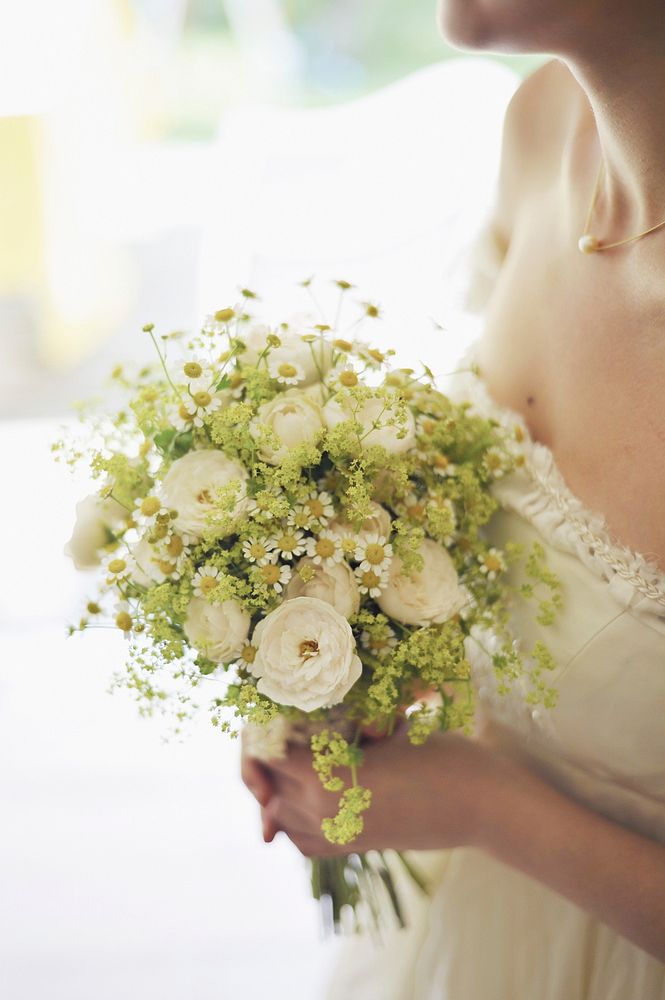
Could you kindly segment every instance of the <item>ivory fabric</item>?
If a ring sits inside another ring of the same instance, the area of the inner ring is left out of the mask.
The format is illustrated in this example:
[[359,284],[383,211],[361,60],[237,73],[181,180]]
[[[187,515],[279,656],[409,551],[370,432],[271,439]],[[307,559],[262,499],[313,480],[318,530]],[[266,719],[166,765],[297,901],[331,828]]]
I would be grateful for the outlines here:
[[[466,641],[483,716],[500,740],[554,785],[606,817],[665,844],[665,574],[644,556],[629,550],[611,538],[601,514],[588,510],[567,488],[547,447],[532,440],[521,417],[494,403],[479,375],[463,362],[448,391],[455,399],[467,399],[476,411],[520,432],[523,467],[496,482],[494,490],[501,507],[487,530],[493,543],[539,541],[545,549],[546,561],[562,582],[563,608],[552,626],[538,625],[533,605],[516,597],[512,613],[513,632],[525,653],[541,638],[553,653],[558,669],[547,678],[559,693],[556,708],[533,708],[526,702],[524,686],[517,685],[508,696],[497,693],[491,658],[493,636],[477,633]],[[408,930],[391,932],[381,946],[358,938],[343,947],[327,1000],[529,1000],[665,1000],[665,966],[596,919],[540,883],[472,848],[412,856],[428,872],[436,889],[428,899],[404,886],[412,916]],[[518,584],[523,571],[518,566],[510,572]]]

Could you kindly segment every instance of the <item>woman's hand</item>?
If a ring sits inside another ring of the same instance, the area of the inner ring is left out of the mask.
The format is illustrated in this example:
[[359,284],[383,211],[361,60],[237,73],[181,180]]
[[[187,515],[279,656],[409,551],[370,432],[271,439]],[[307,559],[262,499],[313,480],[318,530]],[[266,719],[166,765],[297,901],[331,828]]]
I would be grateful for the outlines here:
[[[403,725],[393,736],[368,743],[363,747],[364,759],[359,771],[359,782],[372,791],[372,806],[363,814],[365,827],[360,837],[353,842],[352,849],[434,849],[473,844],[484,821],[483,805],[505,768],[499,757],[481,744],[457,733],[433,734],[423,747],[410,744]],[[349,846],[330,845],[321,832],[321,820],[335,814],[339,795],[324,789],[312,767],[311,752],[307,747],[291,746],[286,760],[261,763],[243,753],[243,780],[261,804],[264,838],[268,843],[282,830],[305,856],[318,856],[349,853]]]

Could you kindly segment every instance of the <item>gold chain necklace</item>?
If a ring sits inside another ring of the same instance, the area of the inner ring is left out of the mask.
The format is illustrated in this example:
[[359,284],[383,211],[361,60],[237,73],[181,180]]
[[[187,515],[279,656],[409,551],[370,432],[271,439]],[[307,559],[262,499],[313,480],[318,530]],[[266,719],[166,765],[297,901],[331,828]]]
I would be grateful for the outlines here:
[[665,220],[658,224],[640,233],[620,241],[604,244],[600,242],[596,236],[589,232],[589,227],[592,215],[597,199],[601,178],[604,172],[605,164],[604,156],[602,157],[598,172],[591,202],[586,218],[584,228],[584,234],[578,239],[578,248],[584,255],[621,246],[636,241],[653,232],[665,226]]

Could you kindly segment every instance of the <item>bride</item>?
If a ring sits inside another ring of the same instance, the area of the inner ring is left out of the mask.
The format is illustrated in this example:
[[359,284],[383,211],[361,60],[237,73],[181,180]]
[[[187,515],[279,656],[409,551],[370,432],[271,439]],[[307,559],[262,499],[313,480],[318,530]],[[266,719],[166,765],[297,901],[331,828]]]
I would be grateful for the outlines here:
[[[562,585],[564,607],[554,626],[543,628],[519,602],[512,617],[515,635],[528,649],[541,634],[559,664],[552,682],[559,692],[557,707],[537,713],[518,695],[497,696],[484,643],[467,640],[481,707],[476,735],[441,734],[415,750],[401,733],[366,748],[363,778],[374,794],[359,847],[423,851],[434,887],[429,898],[413,897],[411,924],[378,948],[363,938],[347,944],[328,995],[356,1000],[652,1000],[665,997],[665,121],[665,21],[660,0],[441,0],[441,21],[446,37],[459,48],[555,54],[518,89],[506,114],[497,202],[485,240],[496,261],[496,280],[486,308],[483,336],[475,348],[476,374],[458,374],[450,391],[506,425],[522,427],[524,465],[495,487],[501,508],[489,528],[493,539],[539,540]],[[332,794],[323,792],[306,752],[294,748],[287,759],[266,767],[244,756],[244,779],[261,804],[265,840],[282,830],[306,856],[335,852],[320,834],[321,819],[331,811]]]

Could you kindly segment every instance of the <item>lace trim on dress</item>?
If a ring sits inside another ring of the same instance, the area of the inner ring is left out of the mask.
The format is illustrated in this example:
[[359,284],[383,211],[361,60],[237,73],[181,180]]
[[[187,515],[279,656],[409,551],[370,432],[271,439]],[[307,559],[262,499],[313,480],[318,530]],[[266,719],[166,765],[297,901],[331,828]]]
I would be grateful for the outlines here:
[[585,565],[608,582],[616,598],[628,608],[634,609],[641,598],[654,603],[651,608],[660,618],[665,617],[665,573],[644,555],[631,550],[612,539],[603,516],[585,507],[566,485],[549,448],[533,439],[521,415],[495,402],[477,371],[475,353],[472,349],[465,357],[458,372],[453,377],[447,392],[457,401],[468,400],[476,412],[496,420],[498,424],[509,430],[520,428],[522,441],[515,443],[515,451],[523,457],[524,466],[502,479],[497,480],[493,490],[496,498],[502,506],[519,514],[536,527],[547,540],[557,547],[577,554]]

